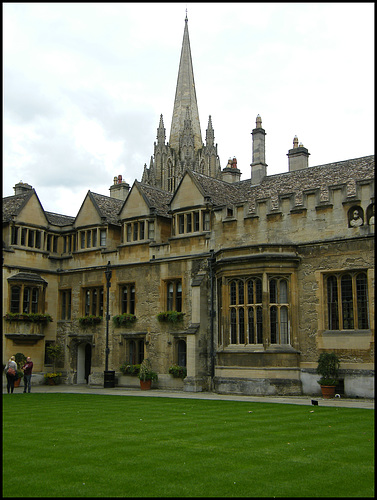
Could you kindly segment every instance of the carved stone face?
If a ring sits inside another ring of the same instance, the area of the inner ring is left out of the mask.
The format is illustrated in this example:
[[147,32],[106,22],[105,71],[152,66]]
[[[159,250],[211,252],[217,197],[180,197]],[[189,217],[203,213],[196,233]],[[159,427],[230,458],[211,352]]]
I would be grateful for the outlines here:
[[359,217],[359,213],[356,209],[353,213],[353,218],[356,219]]

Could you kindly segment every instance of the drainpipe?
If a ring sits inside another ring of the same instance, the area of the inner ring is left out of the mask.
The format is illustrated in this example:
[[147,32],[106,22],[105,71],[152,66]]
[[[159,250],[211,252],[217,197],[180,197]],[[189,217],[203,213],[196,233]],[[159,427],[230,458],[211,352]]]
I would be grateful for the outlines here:
[[214,335],[214,319],[215,315],[214,306],[214,272],[213,267],[217,259],[214,256],[214,250],[210,250],[210,256],[208,259],[209,272],[210,286],[210,366],[211,386],[211,390],[213,390],[213,382],[215,370],[215,358]]

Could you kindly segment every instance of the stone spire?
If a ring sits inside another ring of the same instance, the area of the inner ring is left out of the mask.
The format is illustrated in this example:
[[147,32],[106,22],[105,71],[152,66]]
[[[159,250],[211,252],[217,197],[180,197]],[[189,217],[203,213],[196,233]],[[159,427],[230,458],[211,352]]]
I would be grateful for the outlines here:
[[182,48],[175,97],[170,133],[169,146],[177,151],[179,150],[180,137],[184,129],[186,115],[188,106],[190,112],[191,123],[194,139],[194,147],[196,151],[203,147],[199,118],[195,87],[193,68],[191,54],[188,29],[188,20],[186,14]]

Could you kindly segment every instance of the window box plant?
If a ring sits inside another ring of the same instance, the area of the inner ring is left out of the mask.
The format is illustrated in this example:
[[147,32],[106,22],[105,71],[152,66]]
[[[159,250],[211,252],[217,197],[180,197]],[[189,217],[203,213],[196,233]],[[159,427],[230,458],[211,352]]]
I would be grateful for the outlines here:
[[179,378],[184,379],[187,375],[187,371],[186,367],[180,366],[175,364],[169,367],[169,374],[170,374],[175,378]]
[[80,325],[84,327],[88,326],[92,326],[98,324],[102,321],[102,316],[87,315],[87,316],[80,317],[79,320]]
[[320,384],[323,397],[327,399],[334,397],[335,393],[335,388],[338,382],[339,364],[339,360],[335,353],[327,353],[325,352],[320,354],[317,367],[317,373],[322,376],[318,381],[319,385]]
[[135,322],[137,318],[134,314],[126,313],[122,314],[113,316],[113,322],[116,327],[118,327],[125,326],[125,327],[129,326]]
[[20,321],[38,323],[44,323],[51,322],[53,321],[52,317],[48,314],[34,313],[9,313],[11,312],[4,314],[4,319],[9,322],[16,321]]
[[144,359],[140,366],[140,370],[138,376],[140,380],[140,386],[142,390],[147,390],[151,388],[151,385],[152,381],[156,381],[158,380],[158,376],[156,372],[152,370],[150,361],[148,359]]
[[182,321],[185,313],[176,311],[163,311],[165,312],[160,312],[157,316],[158,321],[163,322],[177,323]]
[[122,375],[138,376],[140,371],[140,364],[134,364],[136,365],[124,363],[122,366],[121,364],[120,371],[124,374]]

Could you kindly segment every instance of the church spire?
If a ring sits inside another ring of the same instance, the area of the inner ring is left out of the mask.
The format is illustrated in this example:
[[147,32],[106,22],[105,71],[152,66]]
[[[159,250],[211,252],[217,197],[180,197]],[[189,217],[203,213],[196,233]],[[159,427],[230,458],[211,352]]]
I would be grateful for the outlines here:
[[194,136],[194,144],[195,150],[201,149],[203,146],[199,118],[195,87],[192,61],[189,38],[187,12],[186,13],[185,24],[181,54],[177,83],[170,134],[169,144],[171,148],[178,150],[180,137],[184,129],[184,124],[186,116],[186,108],[189,107],[190,111],[192,129]]

